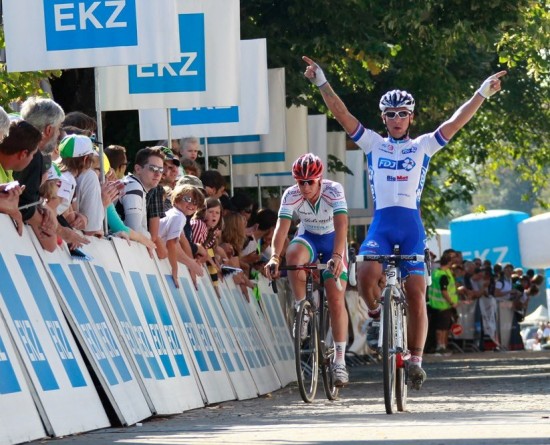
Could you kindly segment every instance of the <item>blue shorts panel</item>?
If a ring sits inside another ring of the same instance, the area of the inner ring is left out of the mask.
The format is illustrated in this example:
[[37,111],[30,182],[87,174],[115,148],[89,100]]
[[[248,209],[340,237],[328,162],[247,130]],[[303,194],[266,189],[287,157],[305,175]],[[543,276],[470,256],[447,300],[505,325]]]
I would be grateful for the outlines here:
[[[366,238],[363,242],[359,250],[359,255],[372,254],[388,255],[393,253],[393,248],[396,243],[400,246],[400,253],[404,255],[424,255],[424,251],[426,244],[426,237],[424,228],[418,209],[411,209],[400,207],[394,207],[377,210],[375,213],[373,222],[370,227]],[[421,262],[403,262],[401,265],[402,276],[405,277],[411,274],[424,276],[424,264]]]

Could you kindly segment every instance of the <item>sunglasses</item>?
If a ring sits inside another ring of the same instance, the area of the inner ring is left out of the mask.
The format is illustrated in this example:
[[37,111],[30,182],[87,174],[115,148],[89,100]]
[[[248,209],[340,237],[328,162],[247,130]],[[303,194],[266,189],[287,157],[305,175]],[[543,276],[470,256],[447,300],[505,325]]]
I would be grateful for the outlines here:
[[403,110],[399,111],[389,111],[384,113],[384,117],[385,116],[389,119],[394,119],[397,117],[401,118],[405,118],[411,115],[412,114],[410,111],[406,110]]
[[183,202],[197,206],[200,204],[192,198],[194,197],[192,197],[188,196],[185,196],[181,197],[181,199]]
[[162,174],[164,169],[161,167],[150,164],[147,164],[143,167],[145,167],[150,171],[154,173],[160,173]]
[[297,180],[297,183],[301,186],[309,185],[313,185],[314,183],[318,181],[318,179],[311,179],[309,180]]

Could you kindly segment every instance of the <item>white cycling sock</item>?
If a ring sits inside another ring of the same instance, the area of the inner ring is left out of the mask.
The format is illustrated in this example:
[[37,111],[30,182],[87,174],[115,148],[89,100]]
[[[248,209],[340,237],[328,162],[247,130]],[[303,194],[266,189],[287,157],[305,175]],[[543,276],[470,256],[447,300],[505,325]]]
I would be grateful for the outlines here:
[[422,365],[422,356],[420,356],[412,355],[410,359],[410,363],[419,366],[421,369]]
[[295,300],[295,309],[297,312],[301,303],[304,299],[299,299],[301,300]]
[[336,342],[334,343],[335,353],[333,362],[336,364],[344,364],[345,366],[345,358],[346,342]]

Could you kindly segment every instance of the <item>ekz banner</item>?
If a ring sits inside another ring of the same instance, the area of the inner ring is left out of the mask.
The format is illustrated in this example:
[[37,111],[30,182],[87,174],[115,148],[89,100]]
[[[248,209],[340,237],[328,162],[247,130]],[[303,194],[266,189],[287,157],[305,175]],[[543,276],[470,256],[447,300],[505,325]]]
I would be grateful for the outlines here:
[[240,21],[238,0],[186,0],[177,2],[177,15],[179,30],[168,36],[179,45],[180,56],[176,62],[133,65],[125,67],[119,66],[97,69],[100,87],[100,110],[105,111],[158,108],[218,106],[233,106],[239,101]]
[[177,25],[176,0],[10,0],[4,2],[4,22],[6,45],[7,69],[11,72],[47,70],[164,62],[179,60],[179,48],[175,40],[167,38],[177,33]]

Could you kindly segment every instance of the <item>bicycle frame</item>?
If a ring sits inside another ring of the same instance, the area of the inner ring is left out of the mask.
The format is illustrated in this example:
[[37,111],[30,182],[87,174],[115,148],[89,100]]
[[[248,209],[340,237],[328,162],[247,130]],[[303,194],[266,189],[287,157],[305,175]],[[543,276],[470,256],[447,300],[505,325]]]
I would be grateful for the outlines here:
[[[325,264],[306,264],[300,265],[281,266],[280,270],[306,271],[306,296],[296,314],[295,329],[295,355],[298,385],[302,399],[307,403],[312,402],[316,393],[319,369],[322,376],[325,394],[329,400],[336,400],[339,390],[333,384],[330,369],[330,365],[334,351],[333,345],[326,341],[330,334],[330,315],[324,285],[322,273],[320,281],[319,300],[315,302],[314,291],[313,270],[323,271],[329,267]],[[301,322],[305,312],[309,317],[308,336],[310,340],[315,339],[306,348],[301,339]],[[307,376],[302,373],[307,372],[311,369],[311,382],[307,382]],[[271,281],[273,290],[277,293],[276,281]]]
[[384,399],[387,414],[392,414],[394,409],[395,402],[399,411],[404,411],[406,406],[407,391],[406,362],[410,357],[410,353],[407,347],[407,303],[401,280],[401,271],[399,266],[402,261],[409,261],[426,262],[428,251],[423,255],[399,255],[399,245],[394,245],[394,255],[350,255],[352,262],[367,261],[375,261],[386,265],[384,271],[386,278],[386,285],[382,293],[382,312],[380,318],[380,334],[378,340],[378,349],[382,351],[384,383]]

